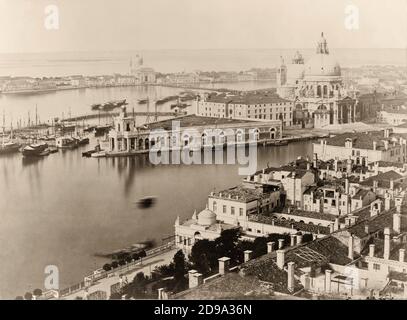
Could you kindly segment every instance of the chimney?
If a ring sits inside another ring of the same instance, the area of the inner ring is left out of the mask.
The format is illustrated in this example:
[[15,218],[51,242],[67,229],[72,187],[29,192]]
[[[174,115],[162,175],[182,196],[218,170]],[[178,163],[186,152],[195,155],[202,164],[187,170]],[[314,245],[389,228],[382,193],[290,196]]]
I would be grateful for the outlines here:
[[219,274],[223,275],[229,272],[229,268],[230,258],[228,257],[223,257],[218,259],[219,265]]
[[309,170],[310,172],[310,164],[311,163],[307,162],[307,168],[306,166],[308,172]]
[[391,202],[390,196],[391,195],[387,194],[385,196],[385,211],[386,211],[390,210],[390,206]]
[[374,257],[375,251],[375,246],[374,244],[370,244],[369,247],[369,257]]
[[390,189],[393,190],[394,190],[394,181],[392,178],[390,181]]
[[394,213],[393,216],[393,229],[397,234],[401,233],[401,214],[399,213]]
[[405,249],[399,249],[399,262],[403,262],[401,263],[405,262]]
[[296,238],[297,236],[297,243],[298,245],[302,243],[302,238],[303,238],[302,234],[297,234]]
[[278,239],[278,249],[282,249],[284,245],[284,239]]
[[318,166],[317,161],[317,153],[314,153],[313,156],[313,166],[316,170]]
[[333,223],[332,222],[329,226],[329,232],[332,233],[335,231],[335,227]]
[[296,236],[293,234],[290,235],[290,241],[291,239],[290,243],[290,246],[295,246],[295,244]]
[[378,187],[378,181],[377,180],[373,180],[373,192],[377,192],[376,191]]
[[325,291],[326,293],[330,293],[331,291],[331,278],[332,270],[327,269],[326,271],[325,269]]
[[163,298],[163,290],[164,292],[165,288],[159,288],[158,291],[158,300],[162,300]]
[[250,250],[245,250],[244,253],[244,262],[247,262],[251,260],[252,258],[252,252],[254,251]]
[[275,242],[268,242],[267,245],[267,253],[270,253],[274,251],[274,248]]
[[348,255],[349,259],[353,260],[354,258],[354,248],[353,250],[354,244],[354,239],[352,234],[349,238],[348,243]]
[[373,141],[373,150],[376,151],[377,147],[377,142],[375,141]]
[[386,139],[384,142],[384,146],[385,150],[388,150],[388,142]]
[[349,194],[349,180],[347,177],[345,180],[345,193],[348,194]]
[[[379,174],[379,163],[377,160],[374,165],[374,174],[377,175]],[[376,143],[375,141],[374,143]]]
[[350,157],[347,161],[346,168],[347,173],[349,176],[352,172],[352,163]]
[[288,274],[287,289],[291,292],[293,292],[295,288],[294,274],[295,268],[295,264],[294,262],[290,262],[286,265],[288,265]]
[[334,231],[340,230],[339,229],[339,218],[335,218],[334,225]]
[[384,259],[389,260],[390,254],[390,228],[386,227],[384,230]]
[[365,231],[365,233],[369,235],[369,226],[367,223],[364,227]]
[[196,271],[198,270],[189,270],[188,275],[189,284],[189,288],[193,288],[196,287],[196,283],[194,282],[196,282],[194,278],[194,274],[199,272]]
[[401,213],[401,204],[400,203],[396,203],[396,209],[397,213]]
[[334,171],[337,172],[338,170],[338,162],[337,158],[335,158],[334,163]]
[[281,269],[285,268],[284,267],[285,261],[285,251],[283,250],[278,250],[276,251],[277,257],[277,266]]

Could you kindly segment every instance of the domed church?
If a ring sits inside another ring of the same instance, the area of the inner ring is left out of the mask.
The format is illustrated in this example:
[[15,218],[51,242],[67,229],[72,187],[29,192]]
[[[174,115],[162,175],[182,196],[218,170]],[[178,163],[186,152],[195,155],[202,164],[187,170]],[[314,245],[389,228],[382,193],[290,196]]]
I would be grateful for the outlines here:
[[315,54],[305,63],[301,54],[297,51],[290,64],[285,64],[283,58],[277,71],[277,92],[282,97],[294,101],[295,110],[293,119],[295,124],[300,124],[304,127],[309,124],[316,128],[320,128],[332,124],[336,124],[351,123],[356,121],[356,100],[348,96],[343,84],[343,79],[341,75],[341,68],[334,56],[330,54],[328,47],[327,41],[322,32],[321,37],[318,42]]

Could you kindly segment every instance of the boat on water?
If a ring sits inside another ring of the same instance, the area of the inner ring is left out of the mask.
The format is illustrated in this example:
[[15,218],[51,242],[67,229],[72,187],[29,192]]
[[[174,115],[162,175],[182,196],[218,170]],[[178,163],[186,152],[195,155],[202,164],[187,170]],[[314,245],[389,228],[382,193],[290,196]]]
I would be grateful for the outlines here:
[[149,208],[155,204],[157,199],[156,197],[152,196],[147,196],[142,198],[137,201],[137,205],[140,209],[144,209]]
[[122,99],[124,100],[115,100],[109,101],[105,103],[99,103],[93,104],[91,105],[91,109],[95,111],[99,110],[104,111],[110,111],[117,108],[124,106],[122,105],[127,105],[126,99]]
[[96,158],[106,157],[106,151],[102,151],[104,150],[96,152],[95,152],[91,154],[91,157]]
[[72,137],[58,137],[56,140],[56,147],[62,149],[72,149],[76,147],[77,145],[77,140]]
[[89,138],[87,137],[75,137],[74,139],[78,140],[77,141],[77,145],[84,145],[89,144]]
[[33,144],[25,146],[21,151],[23,156],[26,157],[37,157],[41,156],[46,155],[46,152],[43,152],[48,148],[48,144],[46,143],[36,143],[38,144]]
[[140,104],[146,104],[148,101],[148,99],[139,99],[138,102]]
[[2,143],[2,145],[0,145],[0,154],[6,154],[13,153],[19,151],[20,147],[20,144],[10,141],[8,142]]

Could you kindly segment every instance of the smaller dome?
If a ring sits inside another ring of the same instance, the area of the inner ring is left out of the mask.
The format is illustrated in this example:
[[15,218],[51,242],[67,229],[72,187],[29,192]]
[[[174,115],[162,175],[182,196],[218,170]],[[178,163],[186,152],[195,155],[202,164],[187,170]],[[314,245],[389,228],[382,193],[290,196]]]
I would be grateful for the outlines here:
[[208,207],[205,208],[207,209],[202,210],[198,215],[198,224],[205,226],[209,226],[215,224],[216,222],[216,214],[212,211],[208,209]]

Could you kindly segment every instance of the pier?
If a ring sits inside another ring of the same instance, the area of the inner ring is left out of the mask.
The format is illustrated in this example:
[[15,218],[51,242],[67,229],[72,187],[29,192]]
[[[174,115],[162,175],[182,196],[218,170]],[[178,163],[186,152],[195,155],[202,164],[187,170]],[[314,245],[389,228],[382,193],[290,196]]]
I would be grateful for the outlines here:
[[[114,117],[119,115],[119,112],[100,112],[102,113],[92,114],[88,114],[79,116],[71,117],[61,120],[63,122],[71,122],[89,120],[95,119],[102,118]],[[135,117],[139,116],[154,117],[156,118],[161,117],[174,117],[179,116],[184,114],[186,113],[180,112],[174,112],[169,111],[171,112],[131,112],[130,114]]]

